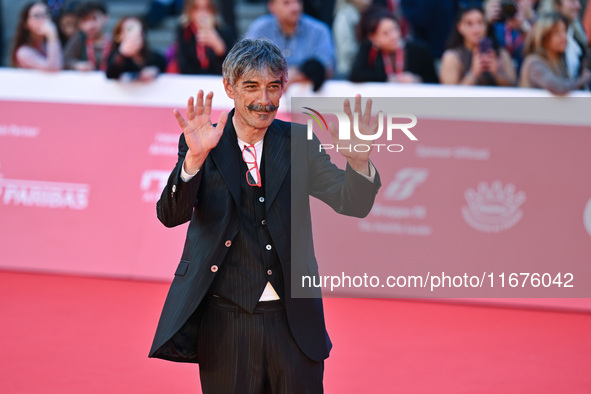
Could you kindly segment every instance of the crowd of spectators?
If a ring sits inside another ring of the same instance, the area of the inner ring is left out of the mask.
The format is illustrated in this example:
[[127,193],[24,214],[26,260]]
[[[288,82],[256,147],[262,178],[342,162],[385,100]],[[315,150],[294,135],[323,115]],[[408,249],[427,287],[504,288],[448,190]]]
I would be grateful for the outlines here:
[[[560,96],[578,88],[588,90],[591,77],[588,45],[591,34],[591,6],[582,14],[581,0],[489,0],[473,1],[451,0],[337,0],[319,2],[312,0],[268,0],[269,13],[253,20],[244,37],[269,39],[281,49],[289,65],[289,83],[308,82],[316,92],[327,79],[343,79],[355,82],[414,83],[503,86],[517,86],[545,89]],[[112,32],[104,31],[110,14],[102,1],[54,0],[31,2],[22,9],[15,34],[10,58],[12,67],[55,71],[66,69],[81,71],[104,71],[108,78],[148,81],[162,73],[203,74],[221,75],[221,63],[238,38],[233,1],[199,0],[153,0],[146,16],[122,16]],[[164,55],[150,49],[146,37],[147,29],[158,25],[164,16],[176,12],[180,14],[175,39]]]

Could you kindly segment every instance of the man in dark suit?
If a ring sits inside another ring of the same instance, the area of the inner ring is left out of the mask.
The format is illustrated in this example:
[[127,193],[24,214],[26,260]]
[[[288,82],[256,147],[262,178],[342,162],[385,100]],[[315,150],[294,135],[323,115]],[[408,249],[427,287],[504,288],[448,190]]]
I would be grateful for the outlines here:
[[[302,275],[319,275],[312,244],[309,195],[317,197],[341,213],[361,217],[369,212],[380,184],[378,175],[369,160],[369,152],[342,151],[348,160],[346,171],[338,169],[320,149],[318,139],[308,140],[304,129],[274,119],[287,77],[287,65],[279,49],[267,40],[241,40],[229,53],[223,66],[223,82],[226,93],[236,103],[233,111],[221,114],[216,126],[210,120],[213,93],[198,92],[196,103],[190,97],[185,120],[175,109],[175,115],[183,131],[179,144],[179,158],[157,205],[158,217],[168,228],[190,221],[182,257],[166,300],[149,356],[180,362],[199,362],[203,393],[322,393],[323,361],[328,357],[331,345],[325,326],[321,298],[292,298],[292,284],[299,285]],[[359,128],[365,134],[375,133],[377,122],[371,119],[371,100],[362,116],[360,96],[356,97],[355,112],[360,115]],[[334,142],[342,145],[335,127],[330,127]],[[347,100],[344,112],[353,117]],[[347,144],[361,141],[355,136]]]

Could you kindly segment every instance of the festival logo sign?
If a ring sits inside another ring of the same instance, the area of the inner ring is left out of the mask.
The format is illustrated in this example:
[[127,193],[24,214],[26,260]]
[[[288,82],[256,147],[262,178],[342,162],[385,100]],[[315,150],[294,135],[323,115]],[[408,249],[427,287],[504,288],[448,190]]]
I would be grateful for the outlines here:
[[148,149],[149,154],[152,156],[171,156],[176,157],[178,152],[179,134],[158,132],[154,136],[154,138]]
[[358,225],[360,230],[366,232],[384,233],[400,235],[419,236],[427,236],[433,234],[433,228],[425,221],[427,217],[427,207],[423,205],[417,205],[410,203],[402,203],[402,201],[409,200],[414,194],[417,188],[425,182],[429,173],[428,169],[422,168],[409,168],[400,169],[395,175],[394,178],[388,185],[383,194],[378,194],[378,200],[376,200],[368,218],[359,221]]
[[412,196],[416,188],[426,180],[428,175],[428,170],[424,168],[403,168],[397,172],[393,181],[388,186],[384,194],[384,199],[398,201],[405,200]]
[[0,178],[0,200],[2,204],[7,205],[43,208],[53,208],[64,209],[83,210],[88,207],[89,201],[90,186],[86,184],[54,182],[30,180],[21,180]]
[[462,215],[467,224],[477,230],[488,233],[496,233],[509,229],[518,223],[523,216],[523,212],[520,208],[526,199],[526,194],[522,191],[516,191],[515,185],[508,183],[504,187],[501,181],[494,181],[490,186],[485,182],[481,182],[478,186],[476,190],[470,188],[465,191],[466,206],[462,207]]

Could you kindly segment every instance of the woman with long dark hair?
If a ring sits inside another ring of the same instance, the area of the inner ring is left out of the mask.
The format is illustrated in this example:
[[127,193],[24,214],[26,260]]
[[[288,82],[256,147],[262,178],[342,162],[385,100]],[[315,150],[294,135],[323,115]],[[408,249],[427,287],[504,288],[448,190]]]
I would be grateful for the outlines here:
[[563,95],[573,90],[583,88],[591,79],[591,72],[584,67],[581,75],[574,78],[570,77],[567,68],[565,54],[567,47],[567,27],[570,21],[559,13],[547,13],[540,16],[533,25],[525,44],[525,51],[526,57],[522,67],[519,86],[545,89],[556,95]]
[[395,16],[383,7],[373,6],[364,12],[358,25],[361,42],[359,51],[353,62],[349,79],[354,82],[383,82],[418,83],[422,82],[433,83],[438,82],[434,66],[434,61],[427,46],[413,41],[403,39],[398,21]]
[[516,72],[510,54],[503,48],[498,47],[487,25],[483,10],[478,6],[473,5],[461,9],[448,44],[448,49],[443,53],[440,72],[440,82],[446,84],[505,86],[515,86]]
[[45,3],[40,1],[36,1],[28,4],[23,8],[20,14],[15,35],[11,57],[11,66],[16,67],[42,70],[47,71],[59,71],[63,65],[62,51],[57,30],[50,17],[49,10]]
[[125,16],[120,19],[116,25],[113,32],[113,39],[111,47],[111,51],[108,57],[106,74],[108,78],[115,79],[124,78],[132,80],[150,81],[156,78],[158,74],[164,72],[166,65],[166,61],[163,56],[150,50],[147,43],[146,30],[146,26],[142,20],[133,16]]

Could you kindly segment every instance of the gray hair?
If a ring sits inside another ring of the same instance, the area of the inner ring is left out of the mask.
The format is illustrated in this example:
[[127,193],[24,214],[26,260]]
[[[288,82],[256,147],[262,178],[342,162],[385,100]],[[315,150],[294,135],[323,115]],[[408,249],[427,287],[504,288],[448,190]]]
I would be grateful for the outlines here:
[[235,84],[237,80],[246,75],[250,75],[254,73],[269,73],[280,78],[283,84],[287,81],[288,68],[287,63],[280,50],[277,46],[267,39],[242,39],[234,45],[226,57],[222,65],[222,70],[223,76],[231,85]]

